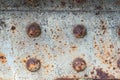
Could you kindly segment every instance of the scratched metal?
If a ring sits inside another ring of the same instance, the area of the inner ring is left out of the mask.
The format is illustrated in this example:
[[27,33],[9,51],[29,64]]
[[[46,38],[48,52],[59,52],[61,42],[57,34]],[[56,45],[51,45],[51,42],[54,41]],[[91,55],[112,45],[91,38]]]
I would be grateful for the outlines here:
[[[77,3],[72,0],[61,1],[59,0],[53,1],[55,0],[43,0],[45,1],[40,0],[36,3],[37,5],[30,3],[23,2],[29,0],[1,0],[0,3],[1,7],[0,8],[0,55],[4,55],[6,58],[6,62],[2,62],[0,58],[0,80],[54,80],[57,78],[65,77],[72,78],[79,78],[79,80],[86,79],[96,79],[100,77],[97,73],[98,69],[102,68],[102,71],[109,76],[113,76],[115,77],[110,79],[120,79],[120,68],[117,67],[117,61],[120,57],[120,37],[117,33],[117,28],[120,27],[120,0],[82,0],[87,2]],[[42,32],[40,36],[36,38],[30,38],[26,33],[26,28],[28,24],[35,22],[39,24]],[[25,62],[29,57],[39,59],[41,62],[41,69],[35,72],[31,72],[26,69]],[[86,61],[87,67],[84,71],[78,73],[72,68],[72,64],[73,60],[78,57],[82,58]],[[87,35],[83,38],[75,38],[72,31],[73,31],[74,25],[78,24],[82,24],[86,27],[87,31]],[[10,29],[15,26],[15,29]]]

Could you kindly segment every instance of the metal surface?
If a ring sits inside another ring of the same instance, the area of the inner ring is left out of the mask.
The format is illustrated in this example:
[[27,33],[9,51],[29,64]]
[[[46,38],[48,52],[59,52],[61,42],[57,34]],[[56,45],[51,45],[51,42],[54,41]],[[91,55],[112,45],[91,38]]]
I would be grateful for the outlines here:
[[[68,80],[65,78],[72,78],[70,80],[74,77],[80,80],[83,79],[98,79],[102,78],[107,79],[120,79],[120,69],[118,65],[118,60],[120,57],[120,37],[118,34],[118,27],[120,27],[120,0],[64,0],[43,0],[45,1],[39,0],[1,0],[0,3],[0,60],[0,80],[54,80],[63,77],[61,80]],[[39,23],[41,30],[41,35],[36,38],[31,38],[27,35],[26,30],[26,26],[34,22]],[[39,70],[35,72],[30,72],[26,67],[26,61],[30,58],[36,58],[40,60],[41,66]],[[84,59],[87,65],[86,70],[79,72],[77,72],[73,69],[72,64],[73,60],[79,57]],[[85,26],[87,30],[87,35],[83,38],[76,38],[73,33],[74,26],[79,24]]]

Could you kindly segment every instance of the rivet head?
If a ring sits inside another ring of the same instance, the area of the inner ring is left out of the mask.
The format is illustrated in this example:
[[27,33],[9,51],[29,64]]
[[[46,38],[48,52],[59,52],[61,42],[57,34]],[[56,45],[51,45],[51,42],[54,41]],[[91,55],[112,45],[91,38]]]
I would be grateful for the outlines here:
[[84,25],[78,25],[74,27],[73,32],[74,36],[77,38],[83,38],[86,34],[86,27],[85,29]]
[[34,72],[40,69],[41,65],[40,60],[39,60],[35,58],[31,58],[27,60],[26,65],[27,70],[32,71],[30,72]]
[[85,61],[86,60],[84,60],[81,58],[77,58],[73,60],[72,66],[75,71],[80,72],[86,69],[87,65]]
[[31,24],[27,26],[27,27],[26,31],[28,36],[33,38],[38,37],[41,33],[41,29],[38,23],[35,22]]

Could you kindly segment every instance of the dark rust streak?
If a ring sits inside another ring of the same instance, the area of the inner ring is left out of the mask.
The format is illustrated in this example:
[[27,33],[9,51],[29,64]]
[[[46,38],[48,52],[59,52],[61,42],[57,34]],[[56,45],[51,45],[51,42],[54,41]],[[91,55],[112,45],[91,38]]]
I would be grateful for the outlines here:
[[0,56],[0,59],[6,59],[6,57],[2,56]]
[[109,75],[109,74],[101,70],[103,69],[100,68],[98,69],[96,69],[97,74],[100,79],[113,79],[116,78],[112,75]]
[[117,67],[120,68],[120,57],[117,61]]

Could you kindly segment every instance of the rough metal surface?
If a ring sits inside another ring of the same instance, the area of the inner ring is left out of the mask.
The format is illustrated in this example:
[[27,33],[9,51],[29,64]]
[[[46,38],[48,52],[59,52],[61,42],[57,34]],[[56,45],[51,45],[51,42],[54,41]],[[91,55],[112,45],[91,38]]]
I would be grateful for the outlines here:
[[27,10],[33,11],[37,10],[41,10],[45,11],[52,10],[52,11],[56,10],[60,11],[61,10],[69,10],[73,11],[77,10],[84,11],[102,10],[103,11],[120,11],[120,0],[96,0],[98,1],[94,0],[1,0],[0,3],[1,8],[0,9],[3,10],[24,10],[22,11]]
[[[25,5],[21,5],[25,1],[30,1],[28,0],[18,0],[18,2],[15,0],[1,0],[0,20],[0,76],[0,80],[54,80],[58,78],[58,80],[66,80],[87,79],[120,79],[120,69],[117,64],[120,57],[120,37],[118,34],[117,30],[120,25],[120,0],[98,0],[98,3],[94,0],[80,0],[83,3],[78,3],[74,2],[79,0],[69,0],[71,1],[65,0],[66,4],[62,3],[62,9],[59,5],[62,1],[58,0],[52,2],[44,0],[46,1],[39,0],[38,3],[34,2],[39,5],[35,5],[30,2]],[[27,35],[26,30],[26,26],[34,22],[39,24],[41,28],[41,35],[36,38],[31,38]],[[26,61],[30,58],[38,58],[41,62],[41,66],[39,70],[35,72],[31,72],[26,69]],[[78,57],[82,58],[86,61],[87,67],[83,72],[77,72],[73,69],[72,64],[73,60]],[[74,25],[78,25],[76,24],[80,24],[85,26],[87,30],[87,35],[83,38],[76,38],[73,33]],[[68,5],[72,5],[70,9]],[[54,6],[59,6],[57,8]]]

